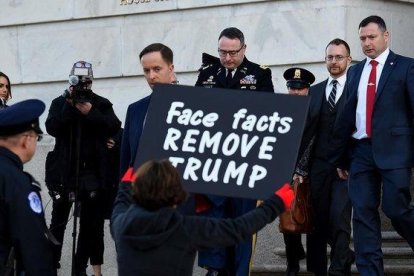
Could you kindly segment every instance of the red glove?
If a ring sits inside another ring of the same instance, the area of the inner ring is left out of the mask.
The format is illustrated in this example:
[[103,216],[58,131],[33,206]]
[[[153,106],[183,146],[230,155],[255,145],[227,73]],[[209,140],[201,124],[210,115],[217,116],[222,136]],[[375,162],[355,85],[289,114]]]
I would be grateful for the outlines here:
[[129,182],[131,183],[135,181],[137,177],[137,175],[134,171],[134,168],[130,167],[129,167],[125,173],[121,180],[121,182]]
[[281,188],[276,191],[275,190],[275,195],[279,196],[282,200],[286,209],[290,209],[292,201],[293,201],[295,194],[294,196],[294,192],[291,187],[289,183],[285,183]]

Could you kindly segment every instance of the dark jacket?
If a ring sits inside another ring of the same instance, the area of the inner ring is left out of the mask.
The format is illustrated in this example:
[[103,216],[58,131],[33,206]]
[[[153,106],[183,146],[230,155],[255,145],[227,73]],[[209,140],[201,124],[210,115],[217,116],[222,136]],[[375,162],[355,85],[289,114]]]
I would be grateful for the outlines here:
[[2,266],[6,263],[11,247],[15,247],[15,255],[17,264],[21,271],[26,271],[26,275],[31,276],[43,276],[56,275],[53,270],[52,249],[52,244],[48,237],[48,232],[44,217],[44,213],[40,195],[40,184],[36,181],[27,173],[23,172],[23,165],[19,157],[6,148],[0,147],[0,275],[2,275]]
[[97,180],[101,182],[106,170],[104,162],[107,139],[117,133],[120,129],[121,123],[114,113],[110,101],[93,93],[90,100],[92,107],[90,111],[87,115],[82,115],[76,108],[67,103],[64,97],[60,96],[52,101],[46,123],[46,129],[48,133],[56,138],[56,143],[53,151],[48,154],[46,162],[46,183],[51,190],[61,186],[65,189],[73,190],[73,180],[76,169],[76,142],[79,134],[80,140],[80,149],[79,154],[80,174],[88,174],[96,176]]
[[[371,141],[373,158],[378,168],[385,170],[412,167],[414,166],[414,127],[413,123],[414,105],[414,59],[395,54],[391,50],[382,71],[375,96],[375,100],[372,118],[372,137]],[[356,128],[356,111],[358,100],[358,87],[361,76],[366,60],[366,59],[350,68],[347,73],[347,85],[344,91],[345,97],[345,101],[343,109],[339,115],[338,120],[335,126],[334,135],[331,147],[331,156],[330,161],[337,167],[345,169],[349,168],[350,159],[345,158],[348,150],[352,147],[352,135]]]
[[120,154],[120,176],[124,175],[128,168],[134,165],[136,155],[139,145],[140,138],[142,133],[147,112],[151,97],[150,95],[142,99],[129,105],[126,116]]
[[230,84],[226,84],[226,71],[225,67],[221,65],[219,58],[214,57],[203,52],[202,66],[199,70],[198,80],[197,78],[196,86],[202,86],[208,88],[223,88],[258,91],[274,92],[271,74],[271,70],[268,68],[249,61],[246,57],[244,59],[234,75]]
[[284,210],[283,202],[279,197],[273,196],[257,208],[235,219],[219,219],[195,216],[184,216],[173,208],[163,208],[156,211],[149,211],[131,202],[129,197],[130,189],[130,183],[121,183],[116,200],[112,217],[111,231],[116,244],[119,275],[164,276],[191,276],[197,250],[216,247],[228,247],[246,239],[272,221]]

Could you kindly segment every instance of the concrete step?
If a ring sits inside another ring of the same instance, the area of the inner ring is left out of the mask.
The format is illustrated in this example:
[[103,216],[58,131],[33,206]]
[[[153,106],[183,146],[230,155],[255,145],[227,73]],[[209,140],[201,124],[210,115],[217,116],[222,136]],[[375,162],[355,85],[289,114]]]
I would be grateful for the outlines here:
[[[251,276],[279,276],[285,275],[286,265],[262,265],[260,266],[253,266]],[[390,276],[414,276],[414,266],[410,265],[388,265],[384,265],[385,275]],[[314,275],[311,273],[307,273],[305,265],[301,265],[300,271],[298,275],[303,276]],[[353,275],[359,275],[354,264],[351,269]]]
[[406,240],[401,237],[397,232],[393,231],[383,231],[382,234],[382,246],[385,247],[389,246],[394,247],[409,247],[409,246]]
[[[412,262],[414,266],[414,253],[410,247],[384,247],[383,246],[382,251],[384,255],[384,259],[408,259],[412,261]],[[284,258],[286,257],[286,252],[284,247],[278,247],[273,250],[273,254],[274,254],[279,257]],[[328,247],[328,257],[331,251]]]

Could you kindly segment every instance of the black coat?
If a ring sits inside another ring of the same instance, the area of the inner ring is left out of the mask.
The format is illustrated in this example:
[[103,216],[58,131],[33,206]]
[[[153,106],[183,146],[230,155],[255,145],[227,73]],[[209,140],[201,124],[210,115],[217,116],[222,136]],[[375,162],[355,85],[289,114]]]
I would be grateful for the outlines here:
[[23,165],[19,157],[4,147],[0,147],[0,273],[2,276],[1,267],[5,264],[12,246],[15,248],[15,254],[18,266],[21,270],[26,271],[26,275],[31,276],[41,276],[56,275],[53,270],[52,249],[52,244],[48,237],[48,232],[45,221],[43,208],[40,195],[40,184],[33,179],[30,174],[23,172]]
[[92,93],[91,101],[92,107],[90,111],[87,115],[83,115],[74,107],[67,103],[64,97],[60,96],[52,101],[46,122],[46,129],[48,133],[56,138],[56,143],[53,151],[48,154],[46,162],[46,183],[49,189],[57,189],[57,187],[62,187],[67,190],[72,190],[76,164],[76,142],[78,134],[80,133],[80,156],[79,161],[81,174],[87,173],[95,176],[101,184],[105,175],[105,171],[111,168],[106,168],[106,143],[108,138],[118,133],[121,123],[114,113],[111,102],[104,98]]
[[129,198],[130,184],[125,182],[120,185],[112,217],[111,231],[115,242],[117,251],[118,271],[120,276],[133,275],[147,276],[151,275],[164,276],[191,276],[193,268],[196,251],[200,249],[231,246],[246,239],[272,221],[284,210],[283,202],[279,197],[273,196],[257,208],[235,219],[219,219],[196,216],[185,216],[181,214],[174,208],[163,208],[156,211],[148,211],[135,204],[131,203]]
[[249,61],[246,57],[244,59],[233,77],[232,81],[228,86],[226,83],[226,69],[221,64],[219,59],[203,52],[203,64],[199,71],[198,79],[195,85],[198,86],[202,86],[208,88],[224,88],[246,90],[261,91],[274,92],[274,89],[272,81],[271,70],[268,68]]

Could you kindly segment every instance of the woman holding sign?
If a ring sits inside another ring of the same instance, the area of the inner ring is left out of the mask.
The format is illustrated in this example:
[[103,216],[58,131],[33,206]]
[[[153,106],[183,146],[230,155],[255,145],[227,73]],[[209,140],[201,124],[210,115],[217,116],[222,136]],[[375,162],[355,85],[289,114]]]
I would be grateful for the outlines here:
[[220,219],[192,216],[184,216],[176,210],[177,206],[186,200],[187,194],[183,188],[177,171],[167,159],[162,161],[149,161],[143,164],[134,175],[131,171],[124,177],[119,187],[112,217],[111,231],[116,244],[119,275],[178,275],[183,276],[192,274],[196,252],[201,249],[230,246],[246,239],[272,221],[291,204],[294,194],[288,183],[284,185],[259,207],[235,219]]

